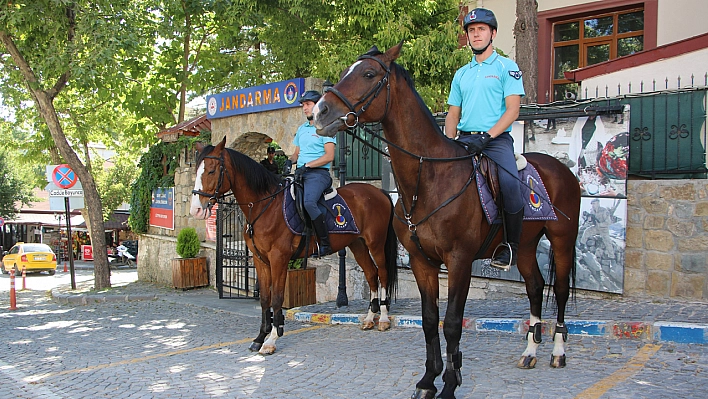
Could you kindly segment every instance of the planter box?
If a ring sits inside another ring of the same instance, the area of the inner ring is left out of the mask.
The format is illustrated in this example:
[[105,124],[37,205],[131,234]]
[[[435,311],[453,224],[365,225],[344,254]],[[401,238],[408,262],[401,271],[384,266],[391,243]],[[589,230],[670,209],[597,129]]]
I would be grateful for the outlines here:
[[306,268],[308,269],[288,270],[285,289],[283,307],[286,308],[291,308],[308,305],[316,303],[316,268]]
[[199,257],[197,258],[180,258],[172,259],[173,284],[175,288],[185,289],[208,286],[207,257]]

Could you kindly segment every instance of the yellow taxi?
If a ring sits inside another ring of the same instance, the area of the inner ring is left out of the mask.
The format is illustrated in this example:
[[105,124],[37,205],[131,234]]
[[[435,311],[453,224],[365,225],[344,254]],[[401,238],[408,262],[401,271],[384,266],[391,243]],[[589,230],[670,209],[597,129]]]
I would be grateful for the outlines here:
[[47,271],[50,275],[54,275],[56,271],[56,256],[52,250],[48,245],[40,243],[28,243],[18,242],[8,251],[7,251],[2,259],[2,272],[7,275],[13,267],[17,276],[22,273],[23,266],[27,272],[38,272]]

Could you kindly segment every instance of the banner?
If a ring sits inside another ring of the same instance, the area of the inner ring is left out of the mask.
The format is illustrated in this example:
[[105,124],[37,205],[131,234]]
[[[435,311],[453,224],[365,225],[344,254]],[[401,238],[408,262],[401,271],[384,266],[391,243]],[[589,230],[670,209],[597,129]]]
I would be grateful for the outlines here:
[[296,107],[300,106],[299,101],[300,93],[304,92],[304,78],[290,79],[292,80],[283,81],[207,96],[206,100],[207,104],[207,119],[213,119],[231,116],[272,110]]
[[167,188],[155,188],[152,193],[152,198],[150,211],[149,224],[151,226],[159,227],[174,230],[174,187]]

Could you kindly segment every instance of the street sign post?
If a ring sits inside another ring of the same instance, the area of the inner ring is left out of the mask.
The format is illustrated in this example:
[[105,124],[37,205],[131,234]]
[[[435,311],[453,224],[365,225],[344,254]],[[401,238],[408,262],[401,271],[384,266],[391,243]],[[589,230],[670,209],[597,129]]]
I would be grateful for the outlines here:
[[73,243],[71,229],[70,214],[70,197],[80,199],[80,206],[76,201],[71,203],[76,208],[83,208],[83,189],[78,177],[68,164],[62,164],[60,165],[48,165],[46,169],[47,179],[49,183],[45,189],[49,191],[50,201],[50,210],[62,210],[54,207],[52,199],[63,197],[68,243],[67,242],[71,279],[71,285],[72,289],[76,289],[75,271],[73,253]]

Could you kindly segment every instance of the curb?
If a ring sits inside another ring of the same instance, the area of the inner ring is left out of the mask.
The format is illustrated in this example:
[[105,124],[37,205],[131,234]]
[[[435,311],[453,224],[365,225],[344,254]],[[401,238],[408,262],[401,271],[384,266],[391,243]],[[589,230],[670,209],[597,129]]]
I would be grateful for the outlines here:
[[67,305],[87,305],[92,303],[115,302],[124,302],[150,300],[158,300],[158,294],[146,295],[103,295],[71,294],[65,294],[60,292],[56,289],[51,289],[50,294],[53,300],[60,304]]
[[[708,344],[708,324],[668,322],[639,322],[591,320],[566,320],[569,335],[592,336],[619,339],[632,339],[691,344]],[[529,319],[513,318],[463,318],[463,330],[478,332],[502,332],[523,335],[527,334],[529,323]],[[318,324],[345,325],[358,325],[365,318],[365,314],[329,314],[305,312],[296,307],[286,311],[286,320]],[[392,327],[409,328],[422,328],[422,316],[390,315]],[[555,322],[543,322],[542,334],[552,339],[552,332]]]

